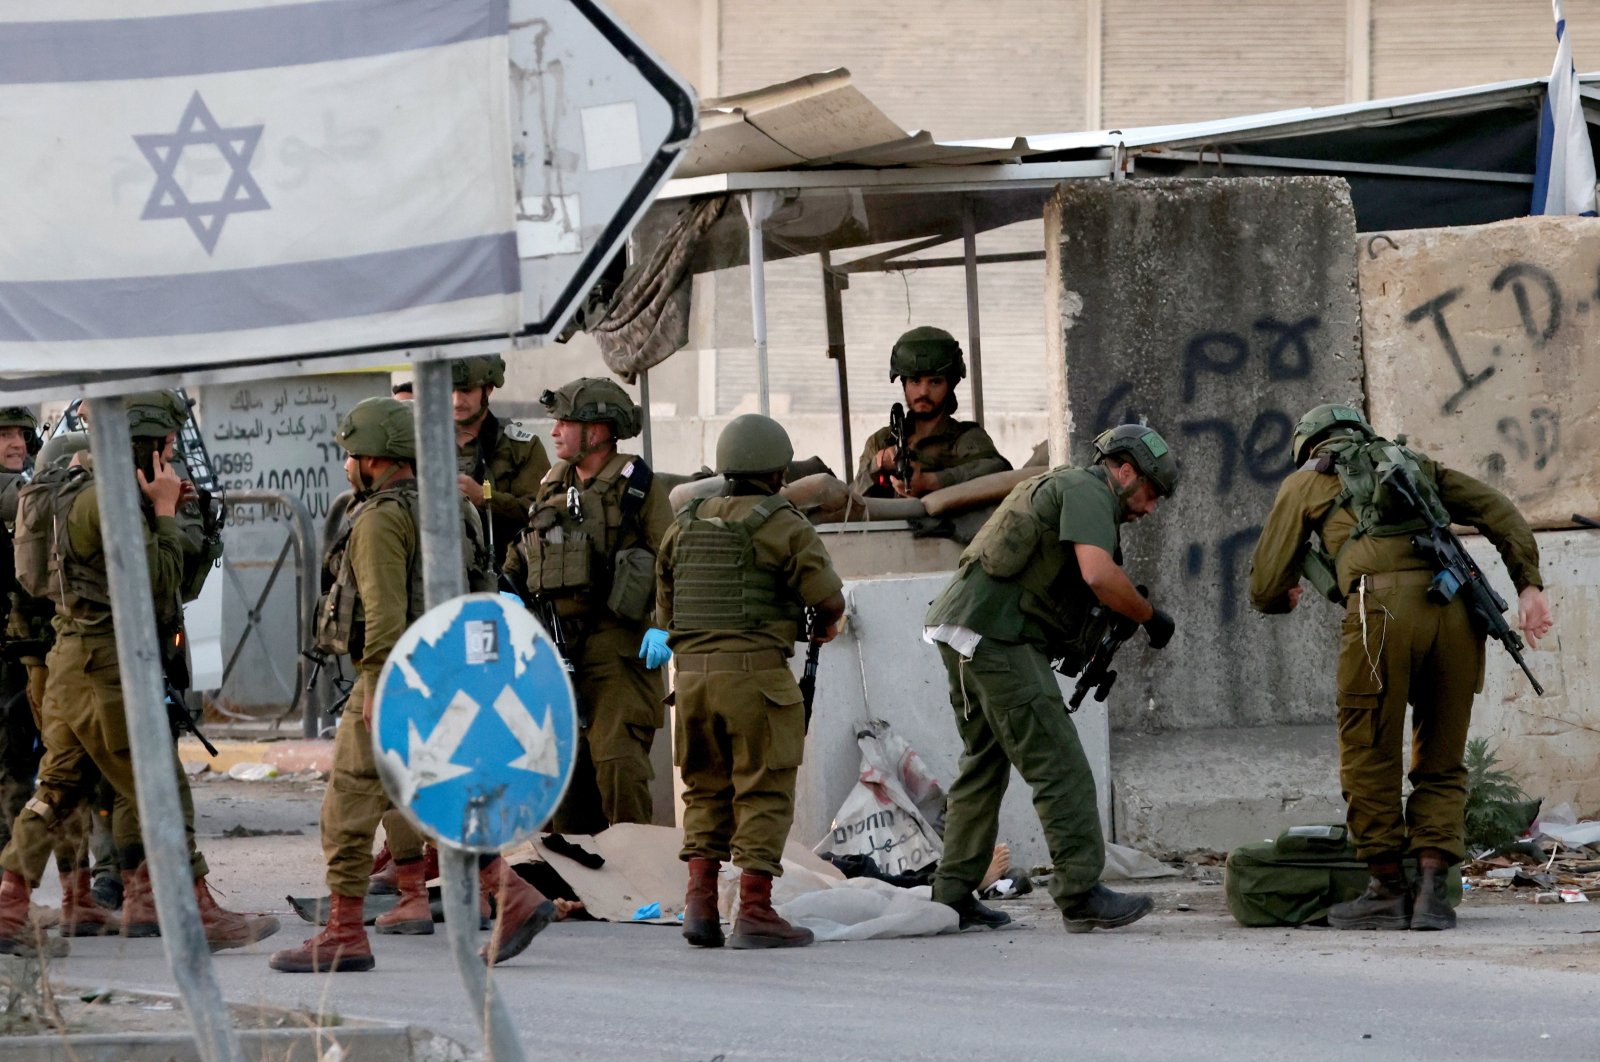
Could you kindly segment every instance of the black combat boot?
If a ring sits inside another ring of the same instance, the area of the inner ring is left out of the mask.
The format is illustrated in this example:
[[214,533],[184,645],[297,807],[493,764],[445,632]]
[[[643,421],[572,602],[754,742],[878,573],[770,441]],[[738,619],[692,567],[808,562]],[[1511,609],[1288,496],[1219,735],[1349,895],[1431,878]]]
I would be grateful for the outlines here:
[[1425,849],[1419,855],[1420,876],[1415,893],[1409,927],[1413,931],[1454,929],[1456,925],[1456,912],[1447,901],[1446,890],[1448,874],[1453,862],[1448,854],[1436,849]]
[[1068,898],[1062,905],[1063,922],[1067,931],[1073,933],[1083,933],[1098,929],[1112,929],[1130,924],[1150,913],[1154,903],[1149,897],[1118,893],[1098,883],[1088,891]]
[[959,930],[965,930],[974,926],[988,929],[996,929],[1010,924],[1012,920],[1009,915],[982,904],[976,897],[969,893],[959,901],[948,904],[959,916]]
[[1333,905],[1328,912],[1329,925],[1334,929],[1403,930],[1410,928],[1412,914],[1412,896],[1397,861],[1369,862],[1370,877],[1366,891],[1354,899]]

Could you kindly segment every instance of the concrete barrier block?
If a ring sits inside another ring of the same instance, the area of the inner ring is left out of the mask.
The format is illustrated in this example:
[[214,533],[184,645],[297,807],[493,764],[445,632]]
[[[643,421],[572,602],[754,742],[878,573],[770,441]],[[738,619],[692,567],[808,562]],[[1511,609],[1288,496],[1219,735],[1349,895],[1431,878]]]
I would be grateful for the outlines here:
[[1097,432],[1116,423],[1144,421],[1161,431],[1183,464],[1184,480],[1175,498],[1123,537],[1128,569],[1177,620],[1177,636],[1164,654],[1130,651],[1111,712],[1114,728],[1144,730],[1314,722],[1325,716],[1336,651],[1337,614],[1332,609],[1304,608],[1285,618],[1251,614],[1245,594],[1251,551],[1279,484],[1291,466],[1291,428],[1305,409],[1327,400],[1359,402],[1362,375],[1356,283],[1354,215],[1346,182],[1327,178],[1250,178],[1215,181],[1069,182],[1058,187],[1046,209],[1048,360],[1053,397],[1052,452],[1087,464]]
[[1592,355],[1600,336],[1600,295],[1596,279],[1600,256],[1600,219],[1539,216],[1486,225],[1362,235],[1359,262],[1369,410],[1375,428],[1387,435],[1405,432],[1413,443],[1447,465],[1482,479],[1506,493],[1537,527],[1565,527],[1574,511],[1594,516],[1600,508],[1600,465],[1591,458],[1600,444],[1600,364]]

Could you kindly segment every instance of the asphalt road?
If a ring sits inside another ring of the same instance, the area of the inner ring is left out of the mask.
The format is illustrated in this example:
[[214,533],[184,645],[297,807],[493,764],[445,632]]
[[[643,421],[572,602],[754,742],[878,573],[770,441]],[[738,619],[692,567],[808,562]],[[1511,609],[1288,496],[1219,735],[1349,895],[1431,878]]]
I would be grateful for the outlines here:
[[[1082,1058],[1573,1059],[1600,1056],[1596,979],[1600,962],[1600,904],[1542,906],[1469,896],[1458,931],[1431,934],[1239,929],[1223,910],[1220,887],[1187,881],[1153,885],[1158,912],[1123,931],[1069,936],[1037,895],[1006,906],[1019,920],[1014,928],[925,939],[829,944],[785,952],[698,951],[686,947],[674,928],[572,922],[553,926],[522,956],[494,972],[531,1058],[713,1060],[796,1059],[949,1060]],[[474,1045],[478,1035],[441,934],[431,938],[375,938],[379,967],[372,973],[322,977],[275,974],[264,963],[269,951],[309,934],[309,927],[286,913],[284,931],[250,949],[216,955],[215,966],[228,998],[424,1025]],[[319,890],[319,860],[314,822],[320,793],[293,783],[220,783],[197,786],[205,851],[229,906],[286,911],[283,896]],[[159,941],[79,940],[53,972],[69,983],[168,990],[172,983]],[[219,837],[239,825],[256,830],[302,829],[299,835]]]

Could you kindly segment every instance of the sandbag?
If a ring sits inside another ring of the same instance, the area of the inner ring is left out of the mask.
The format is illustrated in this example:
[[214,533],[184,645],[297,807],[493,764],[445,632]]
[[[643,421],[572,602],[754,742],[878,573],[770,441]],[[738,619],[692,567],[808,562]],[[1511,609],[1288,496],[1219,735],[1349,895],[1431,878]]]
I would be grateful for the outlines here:
[[[1224,889],[1230,913],[1243,927],[1292,926],[1325,922],[1329,906],[1357,898],[1365,889],[1370,876],[1365,861],[1358,858],[1344,825],[1293,826],[1273,840],[1244,845],[1230,853],[1225,865]],[[1452,867],[1447,880],[1447,900],[1453,908],[1459,904],[1462,894],[1460,868]],[[1406,876],[1413,879],[1419,874],[1414,856],[1403,863]]]
[[726,479],[718,474],[684,482],[672,488],[669,494],[669,504],[675,513],[683,511],[694,499],[710,497],[721,494],[726,484]]
[[1041,473],[1043,469],[1025,467],[986,475],[931,492],[920,499],[926,514],[934,516],[992,505],[1004,499],[1016,485]]

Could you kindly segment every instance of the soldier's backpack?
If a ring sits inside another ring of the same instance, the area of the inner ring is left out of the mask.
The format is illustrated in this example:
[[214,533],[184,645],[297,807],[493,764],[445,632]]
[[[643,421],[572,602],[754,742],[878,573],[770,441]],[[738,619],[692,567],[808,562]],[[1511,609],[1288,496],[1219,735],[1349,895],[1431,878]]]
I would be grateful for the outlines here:
[[[1226,860],[1224,890],[1231,915],[1245,927],[1290,926],[1325,922],[1328,909],[1334,904],[1354,899],[1365,890],[1369,876],[1366,862],[1358,858],[1344,825],[1314,825],[1292,827],[1272,840],[1243,845],[1231,852]],[[1450,870],[1446,889],[1449,905],[1458,906],[1463,892],[1459,867]],[[1414,880],[1418,873],[1416,859],[1411,857],[1403,865],[1408,879]]]
[[75,499],[92,481],[91,475],[83,468],[54,468],[41,473],[19,491],[14,541],[17,580],[23,591],[34,597],[48,599],[60,605],[70,589],[81,593],[86,589],[93,600],[109,600],[109,588],[67,587],[58,576],[66,528],[66,517]]

